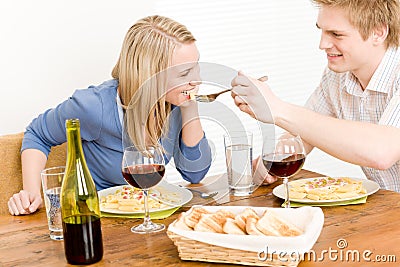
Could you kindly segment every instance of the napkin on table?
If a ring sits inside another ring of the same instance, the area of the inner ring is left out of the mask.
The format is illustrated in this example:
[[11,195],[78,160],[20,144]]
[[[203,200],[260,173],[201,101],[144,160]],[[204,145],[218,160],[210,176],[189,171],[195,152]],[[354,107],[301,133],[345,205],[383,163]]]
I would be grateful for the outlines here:
[[[292,207],[311,206],[320,206],[318,207],[325,206],[337,206],[344,205],[361,204],[366,203],[367,197],[367,196],[356,199],[352,199],[352,200],[333,202],[319,203],[302,203],[291,201],[290,202],[290,206]],[[282,207],[284,207],[284,204],[282,204]]]
[[[179,209],[181,207],[175,207],[170,209],[156,212],[150,212],[150,218],[153,219],[163,219],[168,217],[172,215],[175,211]],[[105,212],[101,212],[101,217],[112,217],[131,218],[144,218],[144,213],[124,214],[109,213]]]

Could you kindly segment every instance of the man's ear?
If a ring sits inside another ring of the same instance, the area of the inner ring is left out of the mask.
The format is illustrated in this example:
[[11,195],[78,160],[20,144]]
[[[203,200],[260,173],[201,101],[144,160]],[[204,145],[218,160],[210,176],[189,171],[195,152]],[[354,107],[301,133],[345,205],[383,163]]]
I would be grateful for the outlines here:
[[384,43],[388,35],[389,30],[388,25],[383,25],[374,29],[372,35],[372,39],[375,45],[378,45]]

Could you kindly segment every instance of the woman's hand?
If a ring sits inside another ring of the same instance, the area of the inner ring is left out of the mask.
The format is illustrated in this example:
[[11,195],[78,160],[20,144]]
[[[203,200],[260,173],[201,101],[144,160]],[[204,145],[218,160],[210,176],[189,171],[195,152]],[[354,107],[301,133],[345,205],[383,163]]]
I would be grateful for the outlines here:
[[25,190],[21,190],[21,191],[15,194],[9,199],[8,204],[9,211],[11,215],[23,215],[30,214],[36,211],[38,208],[42,207],[43,202],[40,194],[36,194]]
[[[179,106],[181,110],[182,120],[182,139],[184,143],[188,146],[194,146],[198,144],[200,140],[204,137],[202,126],[199,118],[198,107],[198,103],[190,98]],[[193,92],[197,92],[199,83],[197,82],[188,82],[188,88]]]

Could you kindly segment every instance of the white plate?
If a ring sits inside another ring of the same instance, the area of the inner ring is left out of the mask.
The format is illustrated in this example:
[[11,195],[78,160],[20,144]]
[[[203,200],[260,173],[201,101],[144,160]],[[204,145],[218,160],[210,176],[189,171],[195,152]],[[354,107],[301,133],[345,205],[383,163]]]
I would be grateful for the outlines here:
[[[162,203],[167,205],[163,207],[156,209],[150,209],[150,212],[157,212],[166,210],[184,205],[192,199],[193,195],[190,191],[184,188],[174,185],[163,180],[149,191],[154,190],[157,196],[152,198],[158,200]],[[123,211],[115,209],[107,209],[100,206],[100,211],[104,212],[116,214],[143,214],[143,211]],[[105,189],[98,191],[99,200],[100,199],[110,194],[114,194],[118,190],[122,189],[123,185]]]
[[[358,181],[362,181],[362,186],[366,189],[366,193],[364,194],[360,194],[358,195],[353,197],[340,199],[322,200],[300,199],[290,198],[290,201],[292,201],[300,203],[321,204],[326,203],[337,203],[352,200],[358,199],[372,194],[376,192],[380,189],[379,184],[373,181],[365,179],[357,178],[350,178]],[[284,199],[285,199],[285,196],[284,185],[282,184],[273,189],[273,194],[278,197]],[[305,181],[309,180],[311,181],[315,179],[322,178],[324,177],[314,177],[316,178],[300,179]],[[290,185],[291,181],[290,183],[289,181],[289,187]],[[334,178],[336,177],[331,177]],[[300,180],[295,180],[298,181]]]

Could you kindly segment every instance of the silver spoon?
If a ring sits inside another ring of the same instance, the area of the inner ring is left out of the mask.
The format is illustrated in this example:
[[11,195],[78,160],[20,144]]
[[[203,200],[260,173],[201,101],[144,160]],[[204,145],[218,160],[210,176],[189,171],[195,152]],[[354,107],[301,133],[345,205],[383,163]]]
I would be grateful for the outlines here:
[[[230,88],[217,93],[200,95],[195,94],[194,96],[196,101],[200,102],[207,103],[215,101],[218,96],[224,93],[228,92],[232,90],[232,88]],[[263,76],[257,79],[262,82],[269,80],[267,76]]]
[[185,187],[180,185],[180,187],[184,188],[193,192],[195,192],[201,195],[199,196],[204,199],[211,198],[217,195],[218,193],[218,191],[208,193],[197,190],[191,188]]

